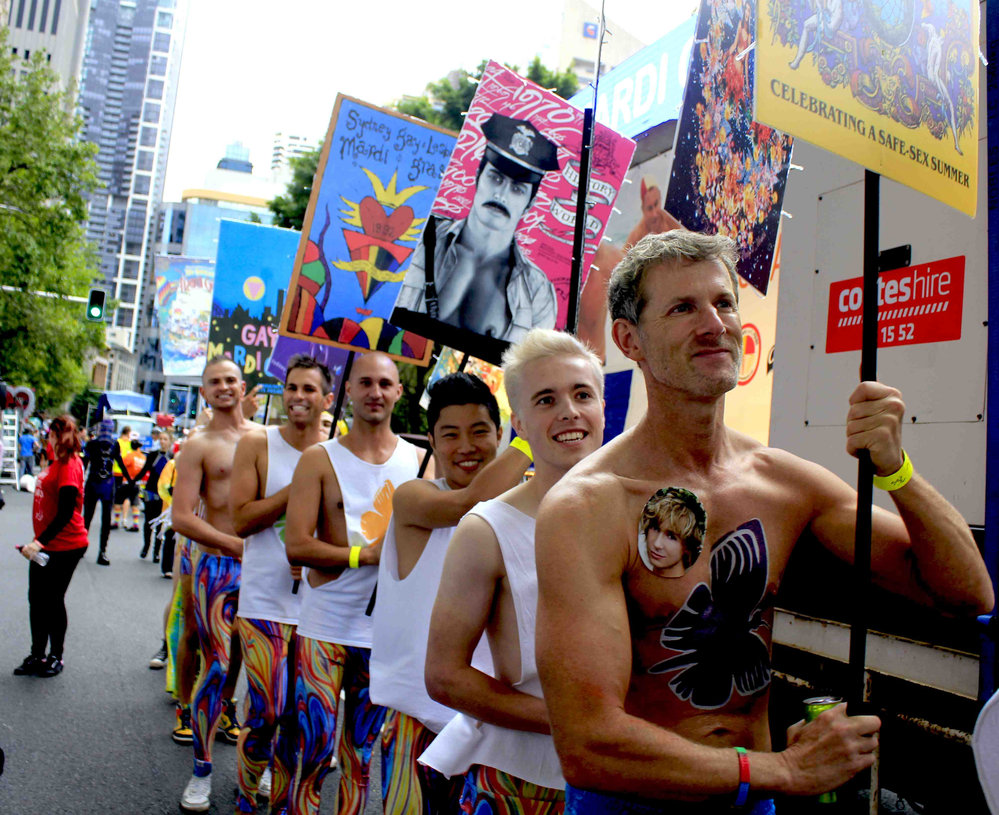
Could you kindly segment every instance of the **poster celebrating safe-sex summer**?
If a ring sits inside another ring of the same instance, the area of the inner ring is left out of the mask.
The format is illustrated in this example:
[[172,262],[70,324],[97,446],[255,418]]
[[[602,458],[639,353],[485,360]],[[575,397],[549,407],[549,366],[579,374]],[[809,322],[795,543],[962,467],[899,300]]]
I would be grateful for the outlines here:
[[286,296],[285,290],[301,235],[297,231],[231,220],[221,220],[220,226],[209,344],[209,357],[223,355],[233,360],[241,370],[248,390],[258,385],[262,394],[281,394],[283,381],[268,374],[268,364],[278,338],[277,327]]
[[161,343],[163,372],[166,377],[201,377],[207,357],[207,347],[215,271],[213,262],[178,256],[156,256],[155,261],[156,305]]
[[316,175],[279,330],[283,336],[361,351],[382,350],[398,361],[428,365],[433,345],[425,337],[399,328],[390,322],[393,307],[456,139],[450,131],[338,94]]
[[753,121],[752,101],[756,0],[702,0],[682,111],[677,131],[675,153],[664,208],[691,231],[727,235],[737,242],[740,256],[737,271],[762,294],[767,292],[791,152],[792,138]]
[[974,216],[977,204],[979,89],[979,0],[760,0],[757,41],[756,118],[840,155]]
[[[414,254],[392,318],[394,323],[498,365],[504,348],[534,327],[564,328],[566,324],[572,247],[580,166],[583,113],[567,101],[521,77],[494,61],[485,67],[433,205],[436,230],[425,230],[421,245]],[[635,143],[600,124],[595,127],[586,223],[583,275],[592,261],[634,151]],[[433,279],[427,275],[427,241],[433,241]]]

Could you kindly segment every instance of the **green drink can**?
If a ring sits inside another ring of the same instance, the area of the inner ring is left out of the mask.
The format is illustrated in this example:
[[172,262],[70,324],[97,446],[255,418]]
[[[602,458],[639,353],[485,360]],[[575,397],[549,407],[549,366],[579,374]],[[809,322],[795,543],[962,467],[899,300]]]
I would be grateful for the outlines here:
[[[804,700],[805,710],[805,722],[812,722],[823,712],[843,703],[843,698],[831,696],[819,696],[809,698]],[[830,791],[819,795],[816,800],[820,804],[835,804],[837,801],[837,795],[836,791]]]

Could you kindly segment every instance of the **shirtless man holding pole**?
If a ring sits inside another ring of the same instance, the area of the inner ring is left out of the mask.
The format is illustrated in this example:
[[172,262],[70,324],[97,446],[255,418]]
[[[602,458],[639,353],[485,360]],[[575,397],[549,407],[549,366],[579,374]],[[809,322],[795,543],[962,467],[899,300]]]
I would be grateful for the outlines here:
[[[235,532],[229,505],[229,491],[235,450],[240,438],[256,426],[243,416],[242,401],[246,389],[239,367],[226,357],[214,357],[207,362],[202,377],[201,395],[212,409],[211,418],[204,430],[190,438],[176,462],[177,478],[174,491],[173,526],[175,531],[198,544],[200,551],[193,573],[194,603],[202,663],[192,700],[192,720],[194,759],[194,773],[182,796],[181,807],[189,811],[206,811],[210,808],[211,774],[211,746],[223,709],[223,689],[230,667],[230,650],[237,606],[243,541]],[[204,510],[201,518],[196,511],[200,501]]]
[[[677,230],[641,239],[614,271],[609,290],[614,342],[642,370],[648,393],[648,412],[638,424],[578,466],[548,494],[537,519],[537,553],[540,590],[537,637],[538,665],[567,788],[567,813],[658,813],[771,812],[774,795],[813,796],[836,788],[873,762],[880,722],[875,716],[848,716],[842,704],[790,732],[788,748],[772,753],[768,719],[774,598],[795,542],[807,531],[844,561],[852,561],[857,499],[855,490],[824,468],[725,428],[724,395],[737,385],[742,347],[734,244],[728,239]],[[898,391],[878,382],[862,382],[851,395],[846,431],[849,454],[867,449],[879,477],[875,484],[890,491],[899,515],[873,508],[872,571],[879,585],[954,614],[984,613],[993,606],[992,585],[966,522],[912,467],[900,441],[904,404]],[[640,554],[641,538],[677,527],[675,538],[703,547],[682,570],[662,568]],[[661,506],[667,496],[680,508],[675,515],[640,533],[647,505]]]

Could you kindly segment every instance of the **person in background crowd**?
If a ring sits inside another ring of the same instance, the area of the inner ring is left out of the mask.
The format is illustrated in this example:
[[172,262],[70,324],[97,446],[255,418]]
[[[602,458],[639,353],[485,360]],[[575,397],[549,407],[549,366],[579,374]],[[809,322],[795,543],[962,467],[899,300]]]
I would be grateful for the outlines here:
[[172,459],[172,435],[167,431],[154,434],[154,442],[159,446],[147,455],[141,469],[134,478],[137,483],[146,479],[144,487],[143,500],[144,511],[143,542],[140,558],[145,558],[149,552],[151,544],[153,548],[153,563],[159,563],[162,540],[162,531],[153,528],[153,522],[163,513],[163,503],[159,496],[158,487],[159,480],[167,463]]
[[[14,675],[55,676],[64,669],[63,648],[68,623],[65,602],[65,595],[74,572],[89,543],[82,516],[83,494],[83,465],[79,455],[80,447],[75,420],[68,413],[51,421],[50,432],[56,455],[54,462],[37,481],[33,501],[34,539],[20,550],[22,555],[30,561],[28,589],[29,615],[31,634],[31,653],[14,671]],[[43,551],[48,557],[48,564],[40,564],[34,559]]]
[[112,506],[115,493],[115,484],[113,476],[113,464],[117,464],[125,473],[124,463],[121,457],[120,447],[115,441],[113,435],[113,422],[108,418],[99,423],[96,437],[87,443],[84,449],[84,463],[87,468],[87,474],[84,491],[84,523],[88,533],[97,503],[101,504],[101,517],[100,546],[97,558],[98,565],[109,566],[110,562],[107,553],[108,542],[111,525]]
[[38,447],[38,443],[36,438],[34,429],[29,425],[25,424],[21,434],[18,439],[18,470],[17,474],[18,484],[18,489],[23,489],[21,486],[21,481],[24,475],[34,475],[35,454]]

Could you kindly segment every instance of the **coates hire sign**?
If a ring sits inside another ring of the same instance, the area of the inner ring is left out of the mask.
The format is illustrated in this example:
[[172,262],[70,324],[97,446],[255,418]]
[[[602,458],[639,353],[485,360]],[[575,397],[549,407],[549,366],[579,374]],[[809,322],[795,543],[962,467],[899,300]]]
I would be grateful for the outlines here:
[[[878,282],[878,347],[886,347],[958,340],[961,336],[964,284],[965,256],[959,256],[930,263],[882,273]],[[862,277],[831,283],[828,312],[826,353],[861,350],[863,293]]]
[[[626,137],[634,138],[660,123],[677,118],[687,77],[690,53],[694,38],[696,18],[692,16],[687,20],[655,43],[643,49],[600,78],[597,105],[597,121]],[[569,102],[581,110],[591,105],[593,98],[592,88],[587,87],[572,97]]]

